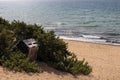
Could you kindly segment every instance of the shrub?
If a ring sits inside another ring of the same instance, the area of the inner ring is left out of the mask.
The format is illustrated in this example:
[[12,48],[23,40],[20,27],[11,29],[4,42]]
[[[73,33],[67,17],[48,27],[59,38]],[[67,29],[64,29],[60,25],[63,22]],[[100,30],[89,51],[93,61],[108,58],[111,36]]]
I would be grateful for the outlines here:
[[63,60],[60,61],[56,63],[53,62],[52,65],[54,67],[57,69],[68,72],[74,75],[77,74],[82,74],[87,75],[91,73],[92,72],[92,68],[89,66],[87,62],[86,63],[84,58],[82,61],[80,61],[78,60],[75,55],[71,53],[71,57],[70,55],[68,59],[68,57],[63,59]]
[[39,47],[40,49],[38,55],[38,59],[40,59],[46,62],[55,68],[60,70],[68,72],[74,75],[80,73],[86,75],[90,74],[92,72],[92,68],[89,66],[87,62],[85,62],[85,59],[81,61],[79,61],[75,55],[67,50],[67,44],[62,40],[58,38],[60,37],[56,37],[56,34],[55,36],[54,32],[49,32],[47,33],[42,36],[38,38],[37,37],[39,44],[40,42],[40,47]]
[[4,52],[5,53],[10,50],[10,49],[13,45],[15,37],[14,36],[14,32],[13,34],[10,30],[6,29],[2,29],[2,31],[0,33],[0,51],[2,54],[0,54],[1,57]]
[[10,52],[9,54],[5,54],[5,55],[1,57],[0,61],[1,65],[9,69],[10,70],[19,71],[19,72],[23,71],[28,72],[34,72],[32,73],[36,72],[40,72],[41,70],[39,66],[33,61],[32,61],[24,54],[20,52]]
[[8,23],[10,22],[6,20],[1,17],[0,18],[0,25],[1,25],[9,26],[10,24]]
[[21,34],[20,26],[20,25],[17,27],[19,31],[15,31],[16,33],[20,32],[20,34],[17,34],[17,36],[22,36],[23,39],[30,38],[35,38],[38,42],[40,46],[39,45],[38,58],[39,62],[41,60],[52,66],[57,69],[71,73],[75,75],[76,74],[80,73],[86,75],[90,74],[92,71],[92,69],[85,60],[81,61],[78,60],[75,55],[67,50],[67,45],[61,38],[60,40],[58,36],[57,38],[53,31],[48,32],[43,29],[42,27],[35,24],[36,25],[27,25],[23,22],[14,22],[15,25],[20,24],[24,25],[24,30]]
[[[40,62],[41,60],[43,61],[57,69],[71,73],[75,75],[76,74],[80,73],[86,75],[90,74],[92,71],[92,69],[84,59],[82,61],[78,60],[76,56],[72,53],[67,50],[67,44],[61,39],[55,35],[53,31],[45,31],[42,27],[35,24],[33,25],[29,24],[28,26],[26,23],[18,21],[14,21],[10,23],[4,19],[0,18],[0,29],[1,27],[6,30],[4,36],[0,32],[0,54],[2,54],[6,52],[6,48],[9,52],[9,54],[3,55],[0,62],[1,64],[2,65],[9,68],[11,70],[19,71],[23,71],[23,70],[27,72],[39,72],[40,69],[39,68],[35,62],[30,61],[30,59],[28,58],[23,54],[19,52],[13,53],[10,52],[10,49],[14,42],[11,39],[16,39],[16,42],[20,40],[31,38],[33,38],[37,40],[40,46],[39,47],[38,56],[37,58]],[[12,35],[7,35],[9,31],[14,33],[14,38],[13,37]],[[8,45],[6,46],[5,47],[1,47],[5,45]],[[2,30],[0,30],[3,34]],[[5,38],[3,37],[6,36]],[[4,44],[2,43],[4,42]],[[3,28],[4,27],[6,28]]]

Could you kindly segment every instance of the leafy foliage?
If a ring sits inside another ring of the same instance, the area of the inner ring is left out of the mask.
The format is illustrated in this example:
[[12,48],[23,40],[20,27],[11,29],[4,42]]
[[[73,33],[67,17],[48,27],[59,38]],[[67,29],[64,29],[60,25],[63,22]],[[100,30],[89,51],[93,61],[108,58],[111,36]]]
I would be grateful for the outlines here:
[[8,51],[9,51],[13,44],[15,37],[14,38],[14,33],[13,33],[9,30],[5,29],[1,29],[3,30],[0,32],[0,56],[2,56],[2,54],[7,52]]
[[21,72],[21,71],[30,72],[34,72],[32,73],[36,72],[40,72],[41,70],[39,66],[33,61],[32,61],[24,54],[18,51],[19,52],[10,52],[9,54],[5,54],[5,55],[1,57],[0,61],[1,65],[8,68],[8,69]]
[[76,57],[77,56],[71,56],[70,58],[66,58],[62,61],[57,63],[57,68],[61,70],[63,70],[67,72],[69,72],[74,75],[78,73],[83,73],[81,74],[88,75],[92,70],[92,68],[88,65],[87,61],[86,63],[84,58],[82,61],[78,61]]
[[8,27],[9,25],[10,27],[9,21],[6,20],[1,17],[0,18],[0,25],[3,25]]
[[[0,28],[4,29],[0,32],[0,54],[1,52],[6,53],[4,52],[7,48],[10,53],[10,47],[8,48],[7,46],[10,46],[14,44],[16,42],[20,40],[31,38],[33,38],[37,40],[39,45],[38,57],[36,58],[40,61],[43,61],[57,69],[71,73],[75,75],[76,74],[80,73],[86,75],[90,74],[92,71],[92,69],[84,59],[82,61],[78,60],[76,56],[72,53],[67,50],[67,44],[61,39],[55,35],[53,31],[45,31],[42,27],[35,24],[33,25],[29,24],[29,25],[23,22],[17,21],[14,20],[14,21],[10,23],[7,21],[1,18],[0,19]],[[3,56],[3,66],[8,67],[11,69],[19,71],[24,70],[28,72],[32,71],[33,72],[38,70],[38,69],[35,63],[31,63],[29,59],[25,57],[23,57],[24,55],[22,54],[18,55],[12,55],[12,53],[8,56],[9,57]],[[20,58],[20,63],[23,63],[23,65],[21,64],[17,64],[14,59],[15,59],[19,61]],[[12,32],[13,34],[10,33],[7,37],[8,32]],[[29,67],[28,65],[25,65],[25,63],[29,63]],[[18,65],[21,67],[16,67],[16,65]],[[33,69],[33,65],[34,66],[36,70]],[[4,44],[6,45],[8,45],[4,47],[3,48]],[[21,56],[23,60],[22,62],[21,60]],[[11,67],[9,66],[14,65]],[[15,41],[13,40],[14,38],[15,40]],[[24,68],[23,66],[24,64]]]

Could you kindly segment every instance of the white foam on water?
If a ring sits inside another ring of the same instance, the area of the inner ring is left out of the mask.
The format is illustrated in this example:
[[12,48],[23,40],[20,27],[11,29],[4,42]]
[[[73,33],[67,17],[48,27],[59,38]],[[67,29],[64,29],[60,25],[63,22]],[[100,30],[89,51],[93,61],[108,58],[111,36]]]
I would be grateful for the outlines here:
[[100,37],[98,38],[99,37],[94,37],[99,39],[90,39],[82,37],[75,37],[77,38],[73,37],[60,36],[61,39],[69,40],[78,41],[88,42],[102,44],[106,44],[111,45],[120,46],[120,44],[116,43],[114,43],[106,42],[108,41],[104,39],[100,39]]
[[90,35],[82,35],[82,37],[87,38],[96,39],[100,39],[102,37]]
[[43,27],[47,30],[55,30],[57,28],[53,27]]
[[60,36],[61,39],[71,40],[80,41],[90,42],[99,43],[104,43],[108,40],[101,39],[95,38],[97,39],[88,38],[80,37],[74,38],[76,37],[72,37]]

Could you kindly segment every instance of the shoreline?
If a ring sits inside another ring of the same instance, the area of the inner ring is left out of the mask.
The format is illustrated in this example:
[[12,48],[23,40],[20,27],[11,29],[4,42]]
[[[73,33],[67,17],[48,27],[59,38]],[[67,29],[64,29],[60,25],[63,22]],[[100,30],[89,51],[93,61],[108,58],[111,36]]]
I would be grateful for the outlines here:
[[86,38],[84,37],[77,37],[79,38],[72,37],[60,36],[60,39],[67,40],[75,41],[82,42],[95,43],[100,44],[111,45],[120,46],[120,42],[116,41],[110,41],[101,37],[97,36],[92,36],[88,35],[90,36]]
[[109,42],[104,43],[96,42],[84,41],[76,40],[64,39],[60,38],[64,41],[71,41],[76,42],[89,43],[93,44],[104,45],[115,46],[119,46],[120,48],[120,44],[114,43],[107,43]]

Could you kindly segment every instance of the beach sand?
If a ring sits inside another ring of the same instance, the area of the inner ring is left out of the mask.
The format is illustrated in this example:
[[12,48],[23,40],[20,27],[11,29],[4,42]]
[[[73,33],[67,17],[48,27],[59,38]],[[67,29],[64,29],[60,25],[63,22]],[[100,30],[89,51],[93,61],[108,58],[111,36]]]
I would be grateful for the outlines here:
[[83,42],[73,41],[67,40],[63,40],[68,43],[68,50],[75,53],[79,60],[82,60],[84,58],[87,60],[92,67],[93,68],[93,72],[90,75],[86,76],[82,75],[72,76],[71,74],[64,72],[59,71],[47,66],[45,63],[40,62],[40,65],[43,69],[44,70],[43,73],[33,74],[21,73],[18,72],[16,73],[9,71],[6,70],[2,67],[0,67],[0,80],[120,80],[120,46],[107,45],[91,43]]

